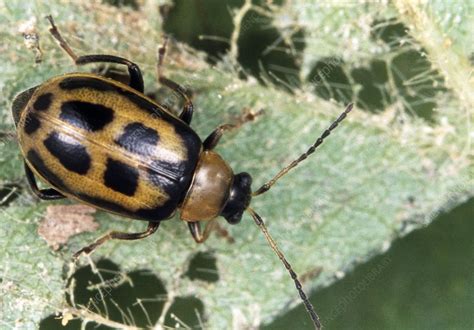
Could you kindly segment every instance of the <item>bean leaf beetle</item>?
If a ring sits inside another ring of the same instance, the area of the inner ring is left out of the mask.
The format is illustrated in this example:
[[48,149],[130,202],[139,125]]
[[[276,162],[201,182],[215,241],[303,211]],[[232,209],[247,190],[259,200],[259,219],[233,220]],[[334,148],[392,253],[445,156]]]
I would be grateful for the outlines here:
[[[231,224],[240,223],[244,210],[250,214],[272,248],[287,269],[316,328],[321,328],[319,318],[304,292],[296,274],[268,232],[263,220],[249,205],[252,197],[265,193],[283,176],[314,152],[352,109],[351,103],[308,150],[280,171],[269,181],[252,193],[251,187],[252,177],[246,172],[236,174],[214,149],[224,132],[235,125],[220,125],[203,142],[190,126],[193,114],[193,102],[181,86],[163,76],[161,69],[165,53],[166,41],[158,53],[158,78],[160,83],[179,94],[184,100],[183,110],[177,117],[165,107],[144,95],[144,83],[139,67],[127,59],[111,55],[93,55],[77,56],[62,37],[51,16],[47,16],[51,26],[50,31],[63,50],[79,65],[102,62],[126,65],[128,69],[129,85],[93,73],[70,73],[54,77],[17,95],[13,102],[12,110],[20,147],[25,163],[26,178],[32,190],[40,199],[47,200],[70,198],[125,217],[148,221],[148,229],[138,233],[110,232],[74,254],[75,259],[83,253],[88,254],[109,239],[135,240],[147,237],[155,232],[162,221],[171,218],[178,209],[181,220],[186,222],[195,241],[200,244],[206,240],[220,215]],[[38,189],[37,176],[53,188]],[[200,228],[204,221],[205,229]]]

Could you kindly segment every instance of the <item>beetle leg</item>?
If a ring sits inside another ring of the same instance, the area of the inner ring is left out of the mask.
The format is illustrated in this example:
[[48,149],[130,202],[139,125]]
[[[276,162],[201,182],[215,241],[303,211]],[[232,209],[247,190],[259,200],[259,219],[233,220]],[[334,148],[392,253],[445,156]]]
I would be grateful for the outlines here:
[[235,240],[231,235],[226,228],[223,227],[220,223],[216,221],[215,230],[216,234],[220,237],[226,240],[229,244],[235,243]]
[[121,57],[110,55],[104,55],[98,54],[81,56],[77,56],[62,36],[57,28],[51,15],[46,17],[49,21],[51,25],[49,31],[58,42],[60,46],[72,59],[76,65],[82,65],[90,63],[95,63],[102,62],[111,63],[122,64],[127,66],[130,78],[129,86],[138,91],[142,93],[144,92],[144,84],[142,74],[137,64],[130,61]]
[[41,189],[41,190],[38,188],[34,174],[27,164],[25,162],[25,171],[27,180],[30,187],[35,195],[39,198],[43,200],[53,200],[67,198],[57,190],[51,188],[47,189]]
[[57,28],[51,15],[49,15],[45,17],[47,18],[50,23],[51,27],[50,27],[49,31],[53,36],[59,43],[60,47],[72,58],[74,62],[76,61],[78,57],[70,47],[69,45],[62,36]]
[[210,150],[214,149],[225,132],[233,129],[236,128],[236,125],[230,124],[224,124],[219,126],[207,137],[203,143],[204,149],[206,150]]
[[187,94],[185,88],[173,81],[163,76],[162,69],[165,54],[168,40],[165,36],[163,45],[158,49],[158,58],[157,69],[158,79],[160,83],[169,88],[175,92],[183,98],[185,102],[183,108],[182,112],[180,113],[179,118],[189,125],[192,119],[194,108],[192,102],[190,98]]
[[177,93],[183,98],[184,98],[185,102],[183,106],[183,109],[179,115],[179,118],[189,125],[191,122],[193,114],[194,108],[192,101],[186,93],[183,87],[173,81],[170,80],[164,77],[159,77],[159,82]]
[[196,243],[201,243],[205,242],[208,238],[211,232],[215,227],[217,224],[216,219],[214,219],[207,222],[203,233],[201,231],[201,226],[200,222],[196,221],[197,222],[188,222],[188,225],[191,233]]
[[146,231],[137,233],[126,233],[122,232],[112,231],[103,236],[99,238],[93,243],[85,247],[74,253],[73,258],[75,261],[83,253],[88,254],[92,253],[95,249],[107,241],[111,239],[130,240],[137,240],[145,238],[155,233],[159,226],[161,222],[149,222],[148,226]]
[[86,55],[78,57],[75,62],[78,65],[82,65],[90,63],[96,63],[100,62],[111,63],[122,64],[127,66],[130,78],[129,86],[143,94],[144,92],[144,83],[141,71],[138,65],[124,58],[112,55],[93,54],[95,55]]
[[205,150],[211,150],[215,148],[222,136],[223,136],[224,132],[239,128],[244,124],[251,121],[255,120],[256,117],[264,113],[262,109],[257,112],[253,112],[248,109],[246,109],[241,116],[237,119],[235,124],[224,124],[217,127],[205,140],[203,144]]

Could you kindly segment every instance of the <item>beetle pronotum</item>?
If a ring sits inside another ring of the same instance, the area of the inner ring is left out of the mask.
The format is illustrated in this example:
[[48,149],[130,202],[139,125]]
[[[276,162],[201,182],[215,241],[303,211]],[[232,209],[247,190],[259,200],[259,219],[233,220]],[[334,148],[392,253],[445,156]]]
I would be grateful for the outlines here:
[[[131,218],[149,221],[147,230],[137,233],[110,232],[75,253],[74,258],[90,253],[109,239],[135,240],[147,237],[157,230],[161,221],[172,217],[176,210],[180,210],[180,219],[186,222],[195,241],[201,243],[206,240],[218,216],[222,216],[231,224],[240,223],[244,210],[250,214],[272,248],[287,269],[316,328],[321,327],[318,315],[309,301],[295,272],[269,233],[262,218],[249,206],[251,198],[265,193],[283,176],[314,152],[352,109],[352,104],[330,125],[307,151],[281,170],[252,194],[251,189],[252,177],[247,173],[234,174],[229,165],[213,150],[224,133],[235,125],[220,125],[203,142],[190,127],[193,111],[192,101],[180,85],[164,77],[161,70],[166,44],[158,51],[158,72],[159,82],[178,93],[185,100],[182,112],[177,117],[163,106],[144,95],[143,79],[139,67],[126,59],[111,55],[95,55],[77,56],[62,37],[51,16],[47,16],[51,24],[50,33],[77,65],[101,62],[122,64],[127,66],[130,78],[129,85],[95,74],[85,73],[71,73],[55,77],[18,95],[13,102],[13,114],[21,150],[25,160],[25,172],[30,187],[39,198],[48,200],[68,197],[113,213]],[[36,175],[54,188],[38,189]],[[201,232],[201,222],[206,222],[205,230]]]

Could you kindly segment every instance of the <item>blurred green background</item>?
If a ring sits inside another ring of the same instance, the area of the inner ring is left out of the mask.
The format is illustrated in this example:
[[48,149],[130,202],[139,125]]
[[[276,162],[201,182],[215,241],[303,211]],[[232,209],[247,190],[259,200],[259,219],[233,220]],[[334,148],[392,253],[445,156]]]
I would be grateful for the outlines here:
[[[472,236],[474,229],[474,200],[472,199],[446,213],[438,215],[431,225],[395,241],[388,251],[359,266],[333,285],[312,294],[311,299],[327,329],[474,329],[474,246]],[[268,17],[256,14],[245,19],[253,20],[239,40],[239,62],[244,69],[242,76],[253,76],[263,84],[272,83],[291,93],[303,83],[298,73],[301,63],[299,53],[305,46],[303,29],[290,35],[291,43],[287,43]],[[161,8],[166,18],[164,28],[172,37],[206,53],[210,63],[217,63],[229,49],[228,40],[232,32],[231,10],[240,7],[244,1],[201,0],[197,1],[175,0],[174,6]],[[355,69],[348,74],[341,66],[334,69],[326,78],[330,83],[315,90],[317,96],[338,101],[343,105],[354,100],[359,109],[374,113],[381,112],[387,104],[395,101],[389,91],[375,87],[375,83],[386,82],[386,62],[375,59],[366,65],[364,69]],[[134,283],[154,283],[153,287],[146,287],[121,285],[113,294],[116,304],[137,309],[134,313],[136,325],[155,321],[163,307],[160,301],[144,303],[147,315],[134,302],[165,293],[165,289],[157,278],[140,281],[142,277],[152,276],[145,271],[128,274]],[[433,69],[418,88],[423,90],[423,95],[413,95],[404,87],[403,80],[395,81],[399,96],[406,100],[407,112],[429,122],[433,120],[434,95],[444,89],[440,75]],[[388,68],[406,79],[416,76],[422,70],[429,70],[431,63],[418,51],[406,51]],[[198,299],[189,298],[176,301],[171,311],[186,324],[197,324],[206,310]],[[409,38],[406,28],[401,23],[388,21],[373,30],[373,36],[391,47],[399,47],[399,40]],[[296,323],[299,330],[306,321],[307,329],[312,329],[306,313],[301,304],[262,329],[294,329]],[[203,254],[194,259],[187,275],[212,283],[219,280],[215,272],[215,258]],[[86,303],[96,292],[86,289],[88,283],[98,281],[87,267],[77,273],[76,301]],[[324,58],[316,63],[307,77],[308,82],[335,58]],[[104,270],[103,277],[119,271],[119,267],[106,259],[97,264]],[[51,316],[42,322],[40,329],[50,329],[58,326],[59,321]],[[109,0],[112,4],[133,8],[137,5],[132,1]],[[120,319],[119,310],[115,316],[112,302],[107,302],[111,319]],[[355,81],[363,87],[356,92],[350,88],[350,81]],[[81,327],[79,321],[73,321],[65,328],[74,329]],[[172,326],[176,321],[168,314],[166,325]],[[97,328],[92,323],[87,328]]]
[[[474,329],[474,242],[472,236],[474,229],[474,198],[464,204],[440,216],[427,228],[414,232],[405,237],[394,242],[392,246],[385,254],[375,257],[371,261],[357,267],[343,279],[327,288],[314,293],[311,297],[312,303],[316,306],[327,329]],[[296,320],[304,319],[306,315],[301,305],[262,329],[290,329]]]

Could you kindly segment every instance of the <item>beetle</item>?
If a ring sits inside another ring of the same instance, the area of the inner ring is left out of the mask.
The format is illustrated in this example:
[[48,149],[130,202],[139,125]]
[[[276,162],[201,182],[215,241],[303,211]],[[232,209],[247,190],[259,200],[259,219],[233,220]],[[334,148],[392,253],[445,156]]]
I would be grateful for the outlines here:
[[[110,232],[74,254],[74,258],[90,253],[109,239],[134,240],[145,238],[156,232],[162,220],[171,219],[178,209],[181,220],[187,223],[195,241],[202,244],[207,238],[219,215],[232,225],[240,222],[244,211],[249,212],[271,247],[286,267],[316,328],[321,326],[319,318],[304,292],[296,274],[269,233],[261,217],[249,206],[252,197],[265,193],[283,176],[311,154],[351,111],[353,106],[349,105],[308,150],[275,175],[276,176],[252,193],[251,187],[252,177],[246,172],[236,174],[222,157],[213,150],[224,133],[236,125],[220,125],[203,142],[190,126],[193,114],[193,104],[183,87],[163,76],[161,70],[166,47],[166,39],[158,54],[158,81],[184,98],[184,106],[178,117],[164,106],[145,96],[143,78],[138,65],[122,57],[101,54],[77,56],[62,37],[51,16],[47,16],[52,36],[77,65],[102,62],[121,64],[128,68],[129,80],[127,84],[92,73],[70,73],[54,77],[17,95],[13,102],[12,111],[21,151],[25,161],[26,178],[32,191],[42,200],[70,198],[125,217],[148,221],[148,229],[138,233]],[[53,188],[40,189],[37,184],[37,176]],[[207,223],[203,231],[201,223]]]

